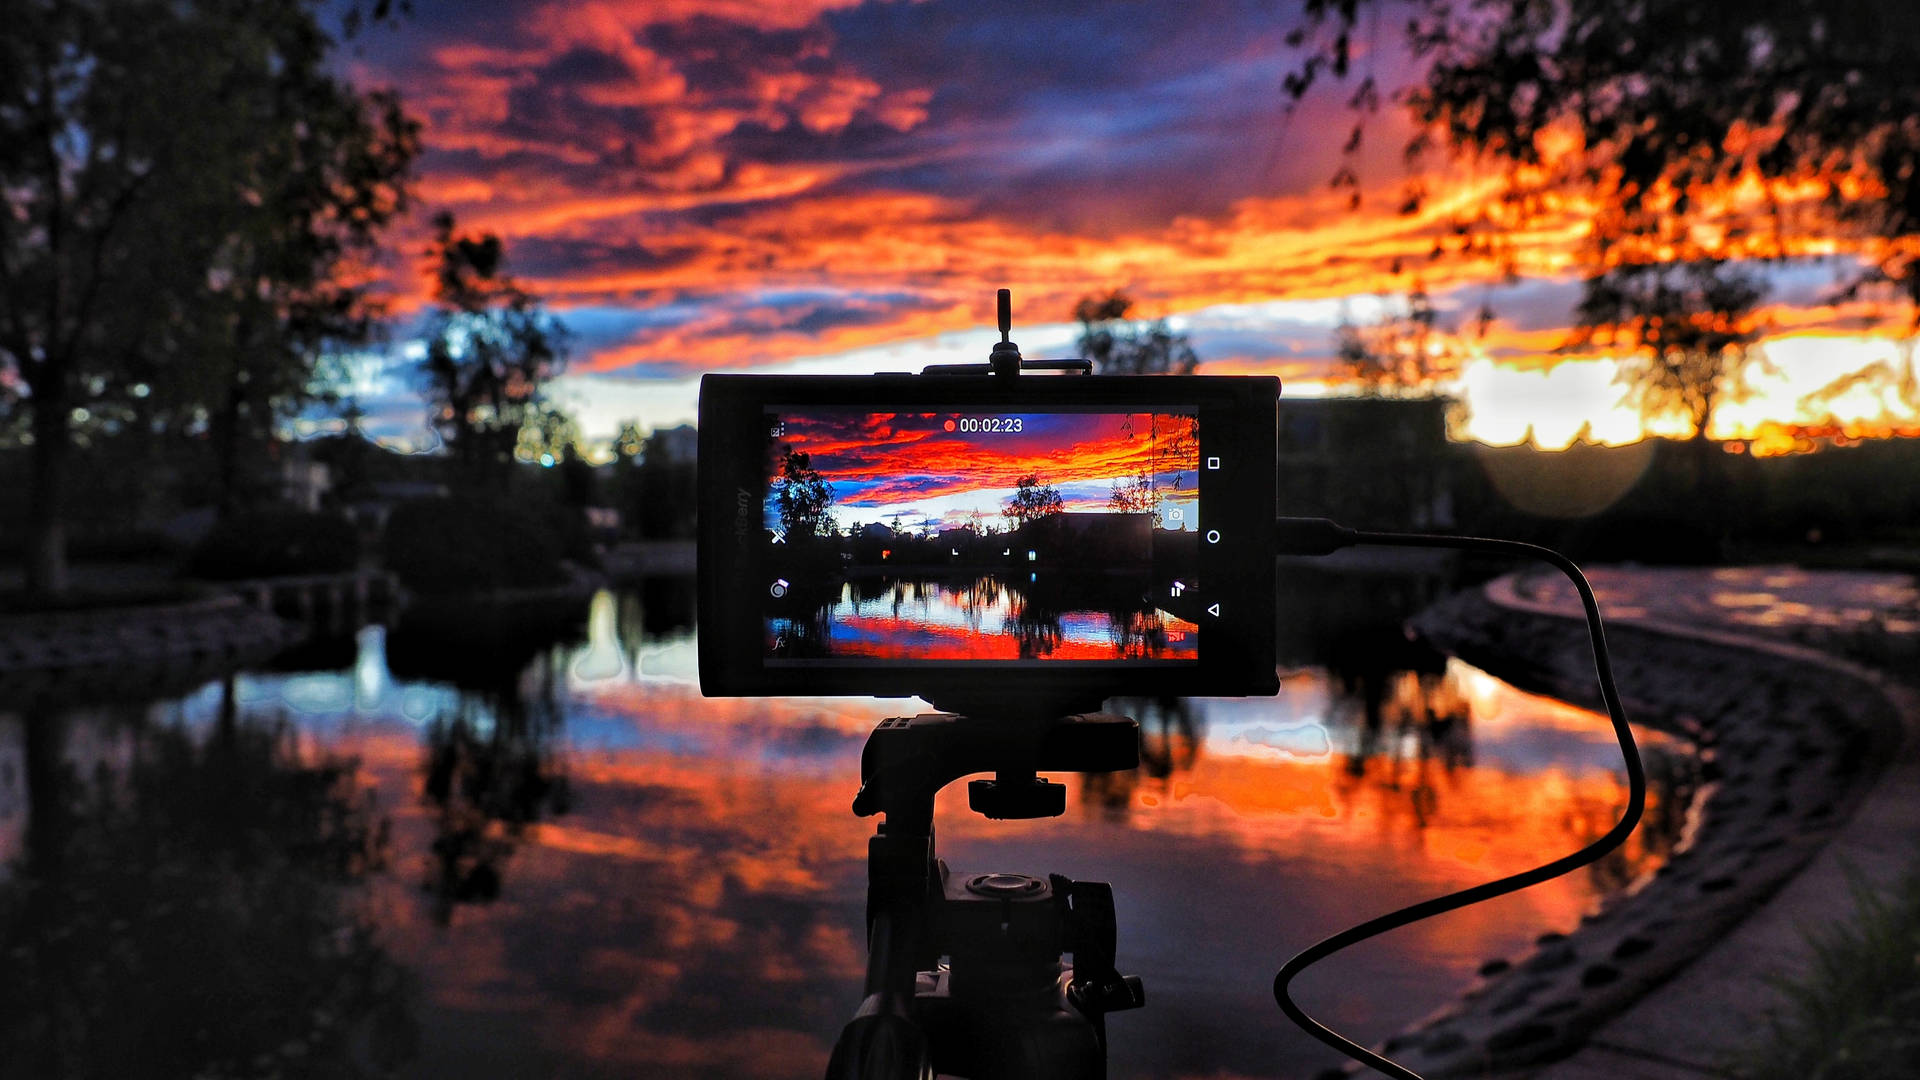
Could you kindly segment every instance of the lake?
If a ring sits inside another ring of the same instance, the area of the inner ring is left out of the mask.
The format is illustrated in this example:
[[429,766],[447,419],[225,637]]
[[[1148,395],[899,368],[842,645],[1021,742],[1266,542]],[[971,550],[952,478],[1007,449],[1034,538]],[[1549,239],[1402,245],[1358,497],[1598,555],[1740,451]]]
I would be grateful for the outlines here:
[[1036,661],[1196,661],[1200,627],[1161,607],[1151,598],[1159,592],[1148,575],[1072,574],[1034,571],[1027,574],[967,573],[942,577],[876,574],[831,581],[817,596],[795,592],[766,619],[766,655],[774,660],[865,659]]
[[[873,724],[919,703],[862,699],[705,700],[698,693],[689,581],[660,578],[531,624],[485,632],[471,620],[409,616],[397,627],[371,626],[177,697],[0,715],[0,1060],[28,1063],[24,1075],[627,1077],[816,1077],[860,993],[867,822],[850,814],[862,742]],[[1340,1060],[1285,1022],[1269,996],[1274,970],[1292,952],[1367,915],[1543,862],[1604,832],[1624,804],[1625,788],[1605,718],[1520,691],[1458,661],[1386,666],[1363,653],[1289,668],[1277,699],[1112,703],[1142,720],[1143,766],[1133,774],[1068,776],[1068,813],[1055,820],[993,823],[967,812],[962,784],[944,793],[938,815],[942,855],[958,870],[1065,874],[1115,885],[1120,969],[1145,978],[1148,1007],[1109,1018],[1116,1077],[1306,1077]],[[1599,897],[1649,871],[1675,842],[1690,793],[1688,757],[1665,739],[1642,733],[1654,788],[1647,822],[1625,851],[1565,879],[1398,932],[1339,957],[1295,983],[1307,1009],[1364,1043],[1378,1040],[1454,999],[1486,959],[1518,953],[1543,932],[1568,930]]]

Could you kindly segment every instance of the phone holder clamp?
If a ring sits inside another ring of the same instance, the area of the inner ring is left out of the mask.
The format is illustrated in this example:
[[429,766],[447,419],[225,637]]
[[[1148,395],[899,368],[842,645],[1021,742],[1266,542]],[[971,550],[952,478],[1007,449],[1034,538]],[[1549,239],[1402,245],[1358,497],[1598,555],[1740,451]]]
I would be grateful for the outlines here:
[[923,375],[953,376],[958,375],[990,375],[1001,378],[1013,378],[1023,372],[1065,372],[1077,374],[1092,374],[1092,362],[1084,358],[1033,360],[1023,360],[1017,344],[1010,339],[1011,321],[1010,289],[997,289],[997,320],[1002,339],[993,345],[986,364],[939,364],[926,366],[922,371]]

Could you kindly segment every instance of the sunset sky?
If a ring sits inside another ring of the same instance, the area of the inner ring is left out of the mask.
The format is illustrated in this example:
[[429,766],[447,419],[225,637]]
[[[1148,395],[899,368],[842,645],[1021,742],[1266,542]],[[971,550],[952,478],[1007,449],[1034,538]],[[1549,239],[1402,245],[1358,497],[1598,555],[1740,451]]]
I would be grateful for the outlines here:
[[[1437,195],[1417,217],[1394,213],[1406,122],[1390,107],[1373,124],[1360,162],[1366,197],[1356,212],[1329,186],[1350,121],[1338,92],[1312,98],[1289,120],[1279,84],[1297,58],[1282,44],[1294,7],[1250,2],[1141,3],[671,0],[415,2],[411,17],[364,34],[342,51],[342,66],[360,86],[395,86],[424,125],[417,211],[389,268],[404,326],[383,358],[364,363],[356,390],[380,434],[412,443],[427,438],[409,377],[405,317],[421,305],[426,215],[440,207],[507,240],[510,266],[574,331],[573,364],[555,395],[599,439],[630,418],[649,429],[693,420],[698,374],[711,370],[862,373],[985,358],[995,287],[1014,290],[1017,338],[1029,356],[1070,354],[1074,299],[1118,286],[1189,334],[1207,373],[1278,373],[1291,393],[1324,393],[1333,329],[1343,316],[1364,321],[1419,282],[1456,323],[1488,302],[1500,317],[1459,380],[1479,439],[1564,444],[1584,424],[1608,442],[1640,433],[1605,359],[1557,355],[1578,286],[1570,267],[1583,225],[1577,208],[1516,238],[1517,283],[1482,261],[1428,257],[1451,215],[1493,192],[1496,178],[1462,166],[1432,182]],[[1905,314],[1822,302],[1852,263],[1832,257],[1770,268],[1771,370],[1756,379],[1754,398],[1727,410],[1719,434],[1743,433],[1763,421],[1914,421],[1896,386],[1903,355],[1885,332]],[[1390,32],[1355,63],[1396,86],[1409,70]],[[1855,386],[1818,398],[1838,377],[1865,370]]]
[[[960,419],[985,417],[981,412],[898,414],[810,409],[781,413],[782,433],[769,448],[774,456],[789,450],[808,454],[811,468],[833,487],[836,527],[900,520],[902,528],[967,527],[976,511],[982,528],[1007,529],[1001,513],[1026,475],[1057,491],[1067,512],[1108,512],[1115,482],[1148,475],[1164,528],[1179,530],[1197,526],[1198,443],[1173,444],[1174,425],[1191,425],[1191,416],[1103,413],[991,414],[1002,428],[1018,423],[1019,431],[967,432],[959,429]],[[765,511],[768,529],[781,525],[775,493],[770,486]]]

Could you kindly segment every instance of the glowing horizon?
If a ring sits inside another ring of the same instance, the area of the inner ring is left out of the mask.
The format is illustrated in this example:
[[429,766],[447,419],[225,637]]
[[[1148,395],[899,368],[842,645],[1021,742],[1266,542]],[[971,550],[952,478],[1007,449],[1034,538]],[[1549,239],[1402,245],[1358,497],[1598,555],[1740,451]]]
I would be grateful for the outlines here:
[[[978,527],[1005,530],[1002,514],[1026,476],[1055,491],[1065,512],[1109,512],[1115,485],[1147,476],[1155,510],[1167,517],[1162,527],[1179,532],[1198,520],[1198,444],[1174,429],[1193,424],[1193,416],[1149,413],[944,411],[915,414],[876,412],[863,409],[802,407],[778,412],[782,432],[770,439],[770,475],[777,477],[780,458],[788,452],[803,453],[832,492],[837,528],[899,520],[904,529]],[[969,432],[958,428],[963,421],[986,418],[1019,429]],[[768,529],[780,525],[776,491],[770,486],[763,511]]]
[[[1328,188],[1348,120],[1335,94],[1310,98],[1288,122],[1277,84],[1296,59],[1282,42],[1290,22],[1264,9],[1207,0],[1180,18],[1131,19],[1088,5],[900,5],[837,0],[754,6],[731,0],[601,0],[528,4],[485,1],[419,13],[356,42],[344,71],[362,86],[395,85],[424,125],[416,217],[393,237],[392,251],[419,253],[431,210],[452,209],[464,229],[496,231],[507,243],[510,269],[573,328],[573,365],[553,394],[601,442],[628,419],[654,429],[694,420],[698,374],[711,370],[862,372],[984,357],[994,288],[1014,289],[1017,336],[1030,357],[1071,350],[1070,310],[1080,296],[1117,287],[1191,335],[1204,372],[1280,374],[1293,394],[1335,391],[1333,328],[1345,316],[1365,323],[1391,297],[1421,286],[1456,328],[1487,302],[1499,317],[1455,385],[1470,414],[1464,433],[1487,442],[1565,446],[1583,431],[1601,443],[1679,432],[1625,407],[1606,358],[1563,355],[1587,224],[1579,204],[1510,238],[1516,282],[1487,258],[1431,257],[1458,215],[1496,193],[1499,179],[1462,165],[1426,178],[1432,196],[1417,215],[1395,212],[1404,116],[1383,110],[1361,155],[1362,205]],[[1876,364],[1896,363],[1905,320],[1864,302],[1830,300],[1854,261],[1838,242],[1812,237],[1793,248],[1800,262],[1767,265],[1769,351],[1787,374],[1755,379],[1755,395],[1722,410],[1714,435],[1757,440],[1785,424],[1873,434],[1920,429],[1920,404],[1885,376],[1815,402],[1810,396]],[[374,431],[396,442],[425,446],[424,411],[405,374],[407,326],[389,356],[368,359],[354,389]],[[406,320],[426,297],[415,254],[385,267],[394,313]],[[1112,61],[1069,85],[1052,74],[1060,40],[1083,42]],[[1390,49],[1377,59],[1389,84],[1409,69]]]

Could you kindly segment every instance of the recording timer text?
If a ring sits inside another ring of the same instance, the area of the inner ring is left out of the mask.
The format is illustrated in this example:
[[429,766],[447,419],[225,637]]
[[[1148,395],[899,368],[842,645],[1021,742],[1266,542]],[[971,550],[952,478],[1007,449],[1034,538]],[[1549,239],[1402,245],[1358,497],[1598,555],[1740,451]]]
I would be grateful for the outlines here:
[[1023,425],[1022,417],[962,417],[948,420],[945,424],[946,430],[962,433],[1021,433]]

